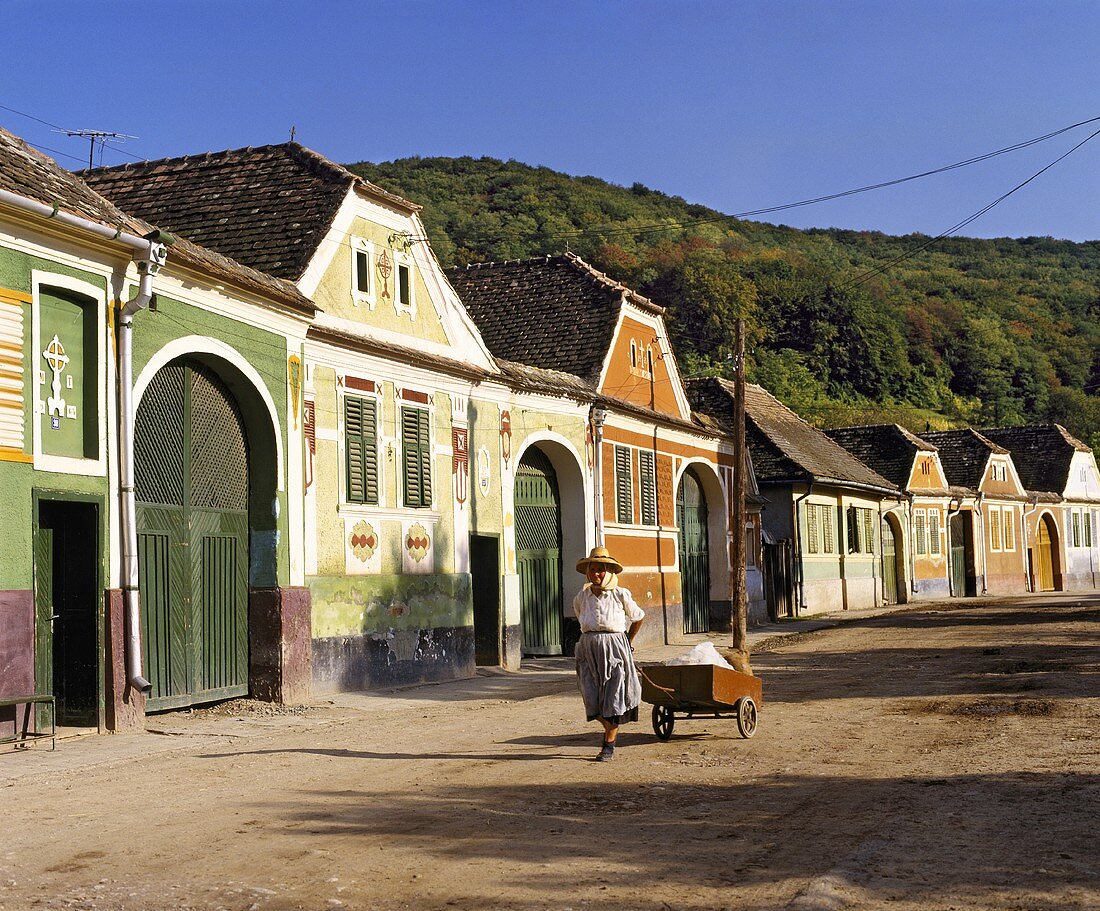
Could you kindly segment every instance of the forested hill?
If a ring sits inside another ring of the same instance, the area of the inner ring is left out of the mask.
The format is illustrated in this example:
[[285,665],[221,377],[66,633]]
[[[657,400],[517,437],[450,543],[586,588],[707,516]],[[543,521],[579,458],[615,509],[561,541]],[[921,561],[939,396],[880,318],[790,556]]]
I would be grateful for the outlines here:
[[[350,165],[353,172],[425,206],[423,216],[434,249],[446,265],[526,257],[568,249],[667,307],[673,343],[686,373],[728,372],[734,320],[743,315],[749,330],[750,375],[810,419],[823,426],[896,420],[913,428],[1022,423],[1054,419],[1094,446],[1100,445],[1100,242],[1077,243],[1046,238],[992,239],[948,238],[920,250],[931,238],[836,230],[798,230],[764,223],[723,219],[720,213],[636,184],[628,189],[591,177],[573,177],[545,168],[485,158],[410,158],[387,163]],[[575,233],[610,226],[616,233]]]

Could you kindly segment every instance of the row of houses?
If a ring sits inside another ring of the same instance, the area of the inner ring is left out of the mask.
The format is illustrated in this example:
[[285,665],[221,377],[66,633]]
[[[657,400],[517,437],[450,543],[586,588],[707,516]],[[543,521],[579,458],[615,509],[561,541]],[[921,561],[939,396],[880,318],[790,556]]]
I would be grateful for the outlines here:
[[[745,536],[751,616],[760,618],[956,593],[1093,584],[1095,505],[1100,502],[1092,453],[1058,430],[1088,480],[1038,492],[1019,478],[1015,444],[973,436],[991,449],[985,477],[955,478],[947,444],[897,431],[914,452],[906,478],[854,442],[826,437],[755,386],[748,394],[750,459],[734,464],[728,384],[681,377],[660,306],[569,254],[444,271],[432,253],[417,206],[295,143],[183,157],[73,174],[0,129],[0,487],[8,517],[0,541],[0,699],[53,693],[62,725],[117,729],[142,725],[144,714],[244,695],[292,703],[315,693],[469,676],[479,664],[516,668],[525,656],[568,654],[579,633],[569,605],[580,580],[571,567],[599,542],[627,565],[623,581],[650,615],[642,635],[670,643],[689,633],[729,629],[732,535]],[[729,494],[741,472],[750,496],[744,528],[733,528]]]

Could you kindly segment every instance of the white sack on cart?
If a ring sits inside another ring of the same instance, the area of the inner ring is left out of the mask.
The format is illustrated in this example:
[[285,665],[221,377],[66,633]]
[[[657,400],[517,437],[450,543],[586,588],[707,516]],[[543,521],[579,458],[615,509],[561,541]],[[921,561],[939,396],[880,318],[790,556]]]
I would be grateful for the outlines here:
[[734,670],[731,664],[722,657],[713,644],[709,641],[704,641],[683,654],[664,663],[668,666],[691,665],[714,665]]

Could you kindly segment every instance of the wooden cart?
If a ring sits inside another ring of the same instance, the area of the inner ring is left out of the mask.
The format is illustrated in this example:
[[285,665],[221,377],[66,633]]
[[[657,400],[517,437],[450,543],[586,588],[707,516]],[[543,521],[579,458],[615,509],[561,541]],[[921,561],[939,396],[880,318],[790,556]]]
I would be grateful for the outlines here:
[[642,676],[642,700],[653,705],[652,722],[655,734],[662,740],[670,740],[676,718],[735,718],[741,737],[750,738],[756,731],[759,707],[763,704],[761,682],[759,678],[716,665],[685,665],[673,666],[658,665],[639,668]]

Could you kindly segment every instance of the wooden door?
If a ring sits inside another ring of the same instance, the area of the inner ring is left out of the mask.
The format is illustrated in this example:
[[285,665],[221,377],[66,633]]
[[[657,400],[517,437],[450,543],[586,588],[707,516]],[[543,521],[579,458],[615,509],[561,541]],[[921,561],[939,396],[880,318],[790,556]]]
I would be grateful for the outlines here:
[[555,472],[548,458],[535,447],[531,447],[518,464],[515,485],[517,568],[520,586],[522,638],[523,655],[542,656],[562,654],[562,585],[560,507]]
[[883,596],[886,603],[896,604],[898,600],[898,571],[896,545],[894,530],[889,520],[884,517],[881,523],[882,557],[883,585]]
[[1037,550],[1038,564],[1038,582],[1040,591],[1054,591],[1054,582],[1052,544],[1047,517],[1043,516],[1038,523],[1038,546]]
[[146,674],[153,687],[146,707],[154,711],[243,695],[248,693],[248,450],[244,424],[232,395],[214,372],[200,363],[180,359],[166,366],[153,378],[141,402],[136,419],[135,448],[140,582]]
[[499,539],[491,536],[472,534],[470,538],[470,558],[474,620],[475,664],[481,666],[499,666],[501,662],[501,644],[502,628],[500,610],[500,574]]
[[967,593],[967,577],[965,520],[962,514],[957,514],[951,517],[949,525],[950,532],[949,536],[950,540],[952,584],[952,596],[957,597],[964,597]]
[[704,495],[700,482],[692,469],[688,468],[681,479],[677,496],[677,519],[679,530],[679,557],[685,633],[707,632],[709,628],[709,595],[710,587],[708,525],[708,514]]

